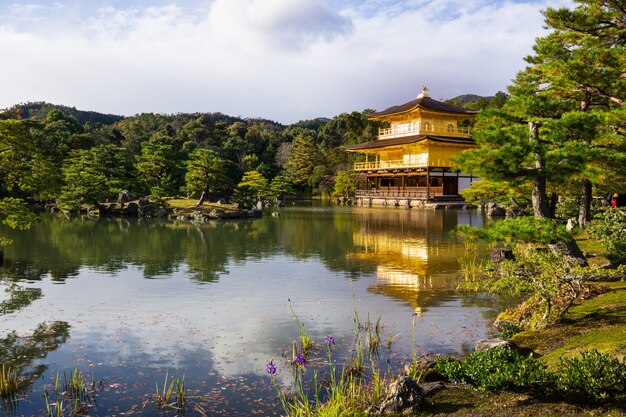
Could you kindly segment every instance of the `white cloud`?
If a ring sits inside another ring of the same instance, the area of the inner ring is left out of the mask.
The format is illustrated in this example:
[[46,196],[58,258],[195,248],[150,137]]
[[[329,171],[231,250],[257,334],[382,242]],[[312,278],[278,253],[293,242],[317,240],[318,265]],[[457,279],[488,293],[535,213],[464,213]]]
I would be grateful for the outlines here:
[[43,100],[94,110],[126,114],[151,111],[169,113],[191,111],[219,111],[234,115],[266,117],[288,123],[299,119],[333,115],[369,107],[380,109],[412,99],[422,84],[428,85],[434,97],[445,98],[464,93],[492,94],[503,89],[524,65],[523,57],[530,53],[535,38],[543,33],[540,9],[564,2],[504,2],[447,0],[394,2],[387,0],[342,3],[339,9],[319,0],[216,0],[196,4],[193,8],[174,3],[145,6],[133,4],[124,8],[105,6],[89,10],[66,4],[31,4],[0,13],[0,56],[6,57],[0,69],[0,108],[31,100]]

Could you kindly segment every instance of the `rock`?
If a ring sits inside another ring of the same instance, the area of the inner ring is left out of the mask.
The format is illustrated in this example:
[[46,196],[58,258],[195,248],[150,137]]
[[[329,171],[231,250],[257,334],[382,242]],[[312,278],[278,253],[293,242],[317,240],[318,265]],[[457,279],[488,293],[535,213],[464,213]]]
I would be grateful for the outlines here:
[[475,347],[475,351],[482,351],[495,348],[501,346],[505,346],[509,348],[513,347],[512,343],[501,338],[494,338],[490,339],[486,339],[480,340],[476,343]]
[[216,209],[212,209],[208,214],[208,218],[209,217],[212,219],[220,219],[224,218],[225,212],[226,211]]
[[393,414],[397,413],[406,414],[419,412],[422,400],[425,395],[424,390],[411,378],[407,376],[400,376],[397,380],[390,384],[388,388],[388,392],[380,407],[374,407],[366,412],[368,413],[385,414]]
[[124,208],[122,212],[126,215],[137,216],[139,212],[139,205],[136,203],[132,202],[128,204],[126,208]]
[[445,383],[442,381],[434,381],[436,382],[424,383],[418,384],[421,389],[422,389],[424,393],[424,397],[428,397],[445,388]]
[[191,215],[191,221],[195,223],[200,223],[198,224],[206,223],[210,218],[200,211],[193,211]]
[[516,327],[520,327],[520,325],[516,322],[509,320],[501,320],[499,319],[494,321],[493,326],[500,332],[506,330],[515,326]]
[[502,262],[506,260],[515,260],[515,257],[512,250],[513,249],[500,247],[498,248],[492,248],[490,254],[490,261],[495,262]]
[[272,212],[271,215],[273,217],[279,217],[280,215],[280,213],[276,212]]
[[485,204],[485,211],[488,217],[489,216],[505,216],[506,214],[506,209],[501,205],[497,203],[493,202],[489,202]]
[[253,209],[248,212],[248,216],[252,218],[261,218],[263,213],[262,210],[257,209]]
[[90,216],[98,216],[100,215],[100,211],[98,207],[96,206],[89,206],[91,207],[87,208],[87,215]]
[[404,370],[405,375],[409,375],[412,370],[413,365],[417,371],[426,371],[433,368],[437,359],[445,355],[435,354],[428,353],[430,354],[424,354],[416,358],[415,363],[409,363],[405,365]]
[[548,245],[551,252],[555,255],[563,258],[569,265],[588,266],[587,260],[586,259],[575,242],[575,241],[569,242],[571,243],[558,242]]
[[160,208],[162,209],[157,210],[155,214],[155,217],[160,218],[166,218],[167,216],[167,210],[164,209],[164,208]]
[[256,209],[258,210],[262,210],[263,206],[263,205],[262,201],[259,200],[256,204]]
[[572,231],[574,228],[578,227],[578,220],[575,218],[569,218],[566,225],[566,230],[568,231]]
[[117,202],[118,203],[123,204],[128,202],[132,200],[132,198],[130,192],[127,190],[123,190],[118,193]]

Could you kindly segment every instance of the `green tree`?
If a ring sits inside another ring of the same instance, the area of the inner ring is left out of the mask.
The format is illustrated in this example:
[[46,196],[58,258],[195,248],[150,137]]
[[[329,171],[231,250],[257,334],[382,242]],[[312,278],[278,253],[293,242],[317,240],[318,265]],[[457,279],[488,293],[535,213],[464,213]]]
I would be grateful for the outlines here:
[[269,192],[269,184],[267,179],[260,173],[256,171],[247,171],[244,175],[236,187],[234,193],[233,200],[245,207],[250,207],[257,201],[261,201],[261,199],[267,196]]
[[181,165],[178,160],[178,156],[172,145],[159,143],[144,142],[141,146],[142,150],[141,154],[136,157],[135,167],[140,184],[143,189],[148,189],[152,195],[163,197],[167,195],[175,195],[180,187]]
[[278,175],[273,178],[269,186],[269,195],[276,198],[280,200],[284,199],[286,194],[291,194],[294,192],[292,184],[289,181],[288,177],[284,175]]
[[591,206],[593,183],[602,183],[603,171],[600,166],[605,162],[610,166],[617,166],[624,161],[623,149],[608,145],[604,137],[613,130],[602,125],[605,119],[604,114],[622,106],[626,95],[626,83],[623,75],[626,68],[626,45],[625,10],[621,1],[579,0],[579,6],[572,10],[567,8],[555,9],[550,8],[545,11],[546,25],[554,31],[538,40],[534,48],[535,54],[526,60],[539,71],[547,93],[556,100],[572,102],[573,108],[563,117],[564,129],[569,135],[567,140],[580,142],[580,150],[584,156],[580,171],[572,178],[580,187],[580,199],[579,224],[584,225],[591,217]]
[[354,172],[343,171],[339,171],[335,177],[334,189],[333,194],[336,196],[350,197],[350,196],[354,195],[356,188],[356,179],[358,176],[358,174]]
[[225,168],[228,162],[223,159],[214,150],[203,148],[199,148],[190,154],[190,159],[187,163],[187,172],[185,176],[186,185],[186,189],[193,193],[201,193],[196,206],[201,206],[207,198],[209,194],[223,192],[231,182],[225,174]]
[[321,152],[314,142],[315,132],[305,130],[301,130],[295,138],[293,144],[289,160],[287,164],[287,172],[291,183],[301,188],[310,190],[317,184],[311,184],[309,181],[316,167],[323,165],[323,161]]
[[531,65],[519,74],[509,90],[511,96],[500,112],[486,112],[480,116],[474,133],[480,148],[469,151],[458,159],[461,169],[489,181],[502,181],[516,188],[525,182],[532,184],[531,197],[535,216],[539,218],[553,217],[556,198],[548,198],[548,191],[572,193],[565,184],[581,184],[581,205],[579,220],[583,225],[589,217],[592,187],[592,181],[606,181],[606,171],[621,172],[621,183],[624,178],[624,169],[615,169],[626,159],[623,123],[611,114],[623,115],[622,107],[626,83],[622,75],[626,67],[624,12],[621,3],[611,1],[581,0],[577,9],[547,9],[546,14],[546,25],[555,30],[547,36],[539,39],[534,47],[535,54],[526,59]]
[[108,189],[106,185],[106,179],[104,176],[92,162],[89,156],[89,152],[84,150],[77,150],[72,152],[63,165],[62,171],[64,182],[58,201],[62,208],[69,210],[78,210],[82,204],[98,204],[106,195]]

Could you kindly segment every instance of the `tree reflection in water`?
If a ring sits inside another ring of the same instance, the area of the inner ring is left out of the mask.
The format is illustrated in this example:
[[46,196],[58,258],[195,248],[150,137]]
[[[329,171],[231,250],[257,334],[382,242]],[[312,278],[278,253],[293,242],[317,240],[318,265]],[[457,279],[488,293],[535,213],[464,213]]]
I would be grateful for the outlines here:
[[34,331],[30,335],[22,336],[14,332],[9,333],[6,337],[0,339],[0,360],[5,366],[17,371],[20,382],[19,385],[19,392],[26,392],[30,390],[33,384],[47,369],[47,365],[37,362],[46,357],[48,353],[53,352],[66,342],[69,336],[70,326],[67,322],[61,321],[56,321],[49,323],[40,323]]
[[28,288],[12,283],[6,283],[5,293],[8,295],[8,299],[4,300],[0,303],[0,316],[3,315],[13,313],[29,305],[42,296],[42,292],[40,288]]

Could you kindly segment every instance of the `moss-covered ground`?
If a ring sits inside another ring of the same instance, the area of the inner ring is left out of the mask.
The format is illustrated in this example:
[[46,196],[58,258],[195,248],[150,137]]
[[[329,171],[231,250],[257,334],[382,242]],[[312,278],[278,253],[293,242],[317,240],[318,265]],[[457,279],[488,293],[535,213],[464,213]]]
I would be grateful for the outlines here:
[[444,417],[448,416],[459,417],[548,417],[572,416],[589,417],[622,417],[626,415],[626,409],[624,404],[615,403],[601,404],[570,403],[562,401],[552,401],[534,397],[530,395],[511,392],[490,393],[477,391],[471,388],[460,386],[451,386],[426,399],[418,416],[423,417]]
[[225,204],[220,204],[208,202],[204,202],[202,206],[196,206],[198,199],[186,199],[176,198],[174,199],[168,199],[167,201],[169,209],[175,209],[185,211],[202,210],[200,211],[208,212],[214,209],[222,210],[228,212],[237,211],[237,207],[235,205]]

